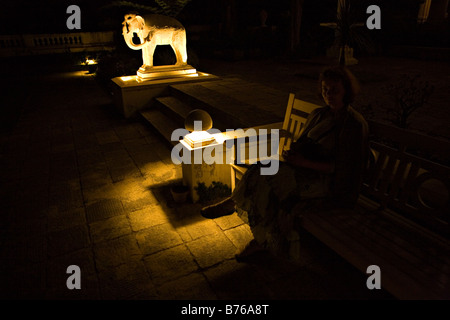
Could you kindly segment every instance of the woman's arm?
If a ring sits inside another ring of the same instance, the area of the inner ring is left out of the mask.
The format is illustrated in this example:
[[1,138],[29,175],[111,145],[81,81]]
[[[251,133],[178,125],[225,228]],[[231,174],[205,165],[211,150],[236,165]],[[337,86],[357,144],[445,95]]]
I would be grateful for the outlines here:
[[325,173],[332,173],[334,170],[334,166],[335,168],[334,162],[322,162],[312,161],[306,158],[302,155],[299,153],[284,152],[286,153],[283,153],[283,157],[285,161],[295,166],[300,167],[307,168]]

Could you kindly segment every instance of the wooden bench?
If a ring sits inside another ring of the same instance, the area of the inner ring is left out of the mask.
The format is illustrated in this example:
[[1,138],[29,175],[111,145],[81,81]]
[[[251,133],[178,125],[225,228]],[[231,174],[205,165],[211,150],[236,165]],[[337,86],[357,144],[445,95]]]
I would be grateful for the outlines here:
[[[297,227],[310,233],[365,274],[369,266],[374,265],[379,266],[381,273],[381,287],[399,299],[450,299],[450,167],[428,159],[434,158],[449,160],[450,144],[446,141],[436,139],[379,123],[369,120],[370,138],[370,145],[373,157],[367,168],[357,206],[354,210],[345,210],[339,209],[323,211],[295,212],[298,216]],[[301,101],[291,94],[289,100],[283,128],[294,134],[294,140],[298,137],[309,113],[317,106]],[[232,165],[233,179],[239,180],[245,170],[242,166]],[[290,145],[286,138],[280,145],[280,150]],[[421,152],[427,153],[427,158],[417,155]]]

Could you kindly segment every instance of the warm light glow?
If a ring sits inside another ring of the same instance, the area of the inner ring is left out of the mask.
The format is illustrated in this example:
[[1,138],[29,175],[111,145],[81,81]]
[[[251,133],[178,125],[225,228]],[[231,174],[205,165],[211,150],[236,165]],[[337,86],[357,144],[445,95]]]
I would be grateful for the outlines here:
[[215,134],[213,135],[215,139],[218,144],[222,144],[224,143],[226,139],[226,135],[223,133],[218,133],[220,134]]
[[136,80],[136,76],[123,76],[119,78],[124,82],[135,80]]
[[214,141],[216,139],[211,134],[206,131],[193,131],[193,132],[186,135],[183,140],[187,143],[192,147],[204,146]]
[[90,65],[97,64],[97,61],[93,59],[86,59],[86,60],[85,64],[88,65]]

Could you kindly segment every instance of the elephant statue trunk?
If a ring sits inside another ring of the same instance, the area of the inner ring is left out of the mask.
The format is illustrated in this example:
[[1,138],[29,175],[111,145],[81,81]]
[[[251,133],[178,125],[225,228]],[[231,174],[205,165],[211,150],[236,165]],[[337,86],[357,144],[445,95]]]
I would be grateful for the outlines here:
[[136,33],[140,39],[141,40],[141,44],[136,44],[133,42],[133,38],[135,33],[131,31],[129,26],[125,21],[123,24],[123,30],[122,34],[128,47],[134,50],[138,50],[142,49],[145,45],[148,45],[148,41],[140,36],[139,35],[140,31]]

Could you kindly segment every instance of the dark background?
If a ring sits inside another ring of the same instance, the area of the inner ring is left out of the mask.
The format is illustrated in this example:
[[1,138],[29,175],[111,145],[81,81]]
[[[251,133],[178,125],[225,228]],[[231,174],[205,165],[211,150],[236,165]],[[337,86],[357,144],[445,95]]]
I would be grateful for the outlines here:
[[[295,3],[302,3],[300,41],[314,46],[317,54],[323,51],[332,39],[332,31],[319,26],[319,22],[331,22],[335,20],[337,0],[282,0],[278,1],[258,0],[193,0],[188,2],[176,16],[187,28],[197,27],[204,41],[209,41],[209,45],[220,44],[213,41],[233,40],[235,45],[242,45],[243,38],[252,36],[252,40],[265,35],[254,35],[254,28],[261,25],[259,14],[262,8],[269,14],[265,25],[274,29],[280,46],[288,46],[288,36],[291,30],[292,8]],[[54,0],[32,1],[17,0],[17,1],[2,1],[0,14],[1,34],[46,33],[59,33],[110,30],[120,30],[124,13],[129,10],[136,10],[144,14],[147,8],[154,8],[166,14],[155,1],[79,1]],[[423,0],[398,0],[394,1],[380,0],[363,0],[355,2],[356,20],[363,22],[367,20],[366,8],[373,3],[381,7],[382,30],[372,30],[371,36],[380,45],[398,44],[449,47],[448,18],[443,21],[418,25],[417,20],[418,9]],[[66,21],[69,16],[66,12],[67,7],[74,4],[81,8],[81,30],[67,30]],[[199,39],[199,35],[191,32],[190,35]],[[175,1],[165,1],[170,3]]]

